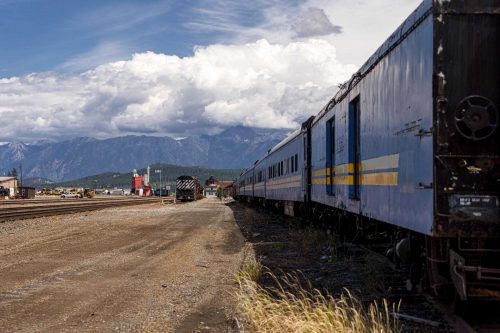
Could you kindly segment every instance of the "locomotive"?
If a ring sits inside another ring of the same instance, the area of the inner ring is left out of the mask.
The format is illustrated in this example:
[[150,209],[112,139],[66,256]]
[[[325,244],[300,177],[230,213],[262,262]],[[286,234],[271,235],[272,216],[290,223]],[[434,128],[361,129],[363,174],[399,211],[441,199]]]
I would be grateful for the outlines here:
[[412,289],[424,282],[437,294],[454,294],[458,301],[500,297],[500,135],[498,131],[500,95],[500,0],[453,1],[425,0],[339,90],[320,112],[306,121],[294,132],[241,174],[236,183],[236,198],[279,208],[286,214],[313,217],[332,227],[338,224],[341,216],[350,216],[349,223],[359,232],[381,228],[391,229],[394,245],[388,249],[396,259],[409,265],[408,289]]
[[203,198],[203,189],[197,177],[184,175],[180,176],[176,179],[176,200],[183,201],[195,201]]

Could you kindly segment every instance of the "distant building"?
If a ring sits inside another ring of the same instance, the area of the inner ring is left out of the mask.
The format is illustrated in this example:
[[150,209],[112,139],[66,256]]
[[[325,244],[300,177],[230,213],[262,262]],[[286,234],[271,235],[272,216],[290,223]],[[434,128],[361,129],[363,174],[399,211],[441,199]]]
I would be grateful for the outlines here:
[[35,198],[36,190],[34,187],[30,187],[22,186],[24,187],[19,187],[19,193],[22,199],[33,199]]
[[216,197],[217,195],[217,189],[219,181],[215,178],[216,177],[211,176],[205,181],[204,194],[204,196],[208,198],[209,197]]
[[13,196],[17,193],[18,189],[18,179],[15,177],[0,177],[0,188],[2,188],[8,191],[9,195],[9,196]]
[[219,181],[215,178],[216,177],[211,176],[205,181],[205,186],[210,186],[215,185],[216,187]]
[[218,184],[218,185],[221,190],[223,198],[224,197],[230,197],[234,196],[234,182],[232,181],[220,181]]

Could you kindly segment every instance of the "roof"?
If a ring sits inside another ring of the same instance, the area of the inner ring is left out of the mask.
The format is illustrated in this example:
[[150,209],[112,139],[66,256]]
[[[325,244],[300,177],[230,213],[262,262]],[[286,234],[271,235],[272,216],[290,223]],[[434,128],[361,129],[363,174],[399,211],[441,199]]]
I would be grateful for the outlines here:
[[230,187],[233,186],[234,183],[231,181],[220,181],[219,183],[219,187],[224,188]]
[[10,177],[0,177],[0,181],[7,181],[16,179],[18,178],[14,177],[8,176]]
[[299,135],[301,134],[302,130],[300,127],[299,129],[297,129],[291,133],[283,140],[275,146],[273,148],[269,149],[268,154],[266,154],[266,156],[276,151],[294,139]]

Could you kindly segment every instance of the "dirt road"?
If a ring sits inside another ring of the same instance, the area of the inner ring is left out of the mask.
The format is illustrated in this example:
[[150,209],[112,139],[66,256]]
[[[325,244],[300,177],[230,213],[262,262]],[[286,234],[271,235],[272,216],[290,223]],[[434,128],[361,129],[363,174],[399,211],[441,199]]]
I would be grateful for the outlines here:
[[110,209],[94,212],[0,223],[0,331],[5,332],[105,332],[109,331],[170,332],[225,332],[229,330],[234,303],[229,293],[234,290],[233,278],[242,261],[244,241],[230,209],[218,201],[206,199],[199,202],[172,206],[149,205]]

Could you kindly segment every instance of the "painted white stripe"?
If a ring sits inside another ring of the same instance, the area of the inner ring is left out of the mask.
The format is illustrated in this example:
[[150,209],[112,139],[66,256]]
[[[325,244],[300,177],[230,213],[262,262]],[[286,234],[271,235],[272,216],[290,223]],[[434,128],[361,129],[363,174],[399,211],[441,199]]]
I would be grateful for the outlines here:
[[399,154],[395,154],[391,155],[387,155],[361,161],[361,171],[379,170],[399,168]]

